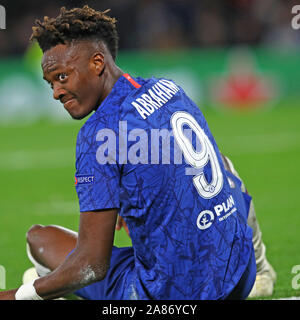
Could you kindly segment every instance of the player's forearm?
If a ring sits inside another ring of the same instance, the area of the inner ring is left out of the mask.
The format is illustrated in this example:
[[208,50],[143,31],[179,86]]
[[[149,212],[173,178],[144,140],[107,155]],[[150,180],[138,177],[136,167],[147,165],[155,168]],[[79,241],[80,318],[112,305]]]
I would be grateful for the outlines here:
[[17,289],[12,290],[4,291],[0,292],[0,300],[14,300],[15,298],[15,296]]
[[48,275],[37,280],[36,280],[34,284],[37,294],[44,299],[54,299],[73,292],[81,288],[97,281],[101,281],[105,277],[108,267],[108,263],[100,263],[95,261],[95,258],[89,258],[87,254],[82,254],[75,250],[64,263],[63,263],[54,271]]

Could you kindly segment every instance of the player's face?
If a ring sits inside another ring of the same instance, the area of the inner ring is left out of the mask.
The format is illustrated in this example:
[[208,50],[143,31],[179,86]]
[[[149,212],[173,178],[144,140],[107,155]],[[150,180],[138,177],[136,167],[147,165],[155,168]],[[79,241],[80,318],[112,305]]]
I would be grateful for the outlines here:
[[44,78],[51,86],[53,90],[53,98],[60,100],[64,107],[74,119],[81,119],[89,114],[99,106],[101,99],[101,89],[102,85],[100,77],[102,71],[104,67],[103,60],[100,56],[94,55],[81,43],[70,45],[60,44],[46,51],[43,56],[42,63]]

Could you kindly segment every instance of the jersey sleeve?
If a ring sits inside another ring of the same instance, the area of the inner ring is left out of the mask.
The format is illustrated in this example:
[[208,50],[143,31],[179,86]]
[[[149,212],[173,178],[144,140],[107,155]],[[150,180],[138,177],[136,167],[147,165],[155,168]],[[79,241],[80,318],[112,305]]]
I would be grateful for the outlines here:
[[115,152],[113,149],[116,145],[115,140],[115,130],[113,130],[113,125],[108,123],[103,119],[100,121],[88,122],[80,131],[77,138],[76,155],[76,170],[75,181],[76,189],[79,201],[80,212],[84,212],[105,209],[119,208],[119,184],[120,176],[119,167],[114,156]]

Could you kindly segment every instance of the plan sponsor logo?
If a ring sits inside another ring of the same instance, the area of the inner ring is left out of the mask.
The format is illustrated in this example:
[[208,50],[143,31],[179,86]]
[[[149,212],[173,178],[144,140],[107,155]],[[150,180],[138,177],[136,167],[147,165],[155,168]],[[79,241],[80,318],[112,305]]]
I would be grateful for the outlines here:
[[237,210],[235,206],[235,203],[233,198],[231,194],[226,201],[216,205],[213,210],[213,211],[209,210],[205,210],[200,212],[197,219],[197,226],[200,230],[204,230],[209,228],[213,223],[213,222],[217,216],[220,222],[226,219]]

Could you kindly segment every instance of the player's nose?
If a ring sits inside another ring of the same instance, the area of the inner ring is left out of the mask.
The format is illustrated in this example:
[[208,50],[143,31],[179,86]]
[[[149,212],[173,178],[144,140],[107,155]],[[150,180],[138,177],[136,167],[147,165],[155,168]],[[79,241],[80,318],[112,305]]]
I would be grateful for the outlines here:
[[53,87],[53,98],[56,100],[61,100],[64,96],[66,93],[66,91],[60,86],[54,84]]

